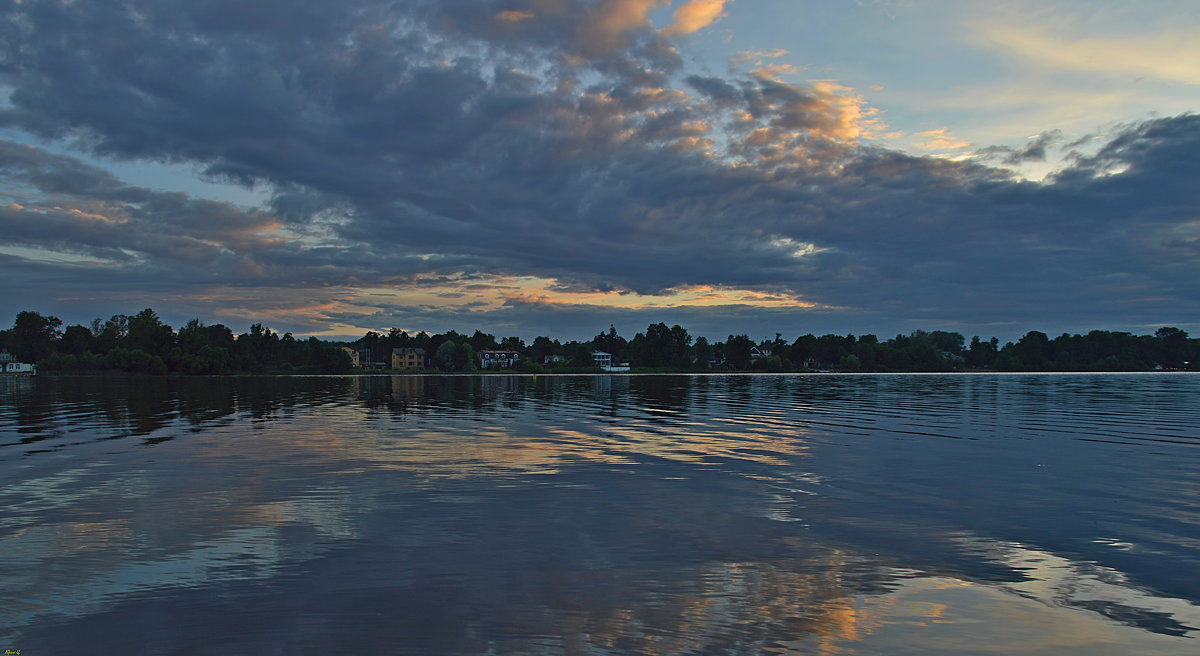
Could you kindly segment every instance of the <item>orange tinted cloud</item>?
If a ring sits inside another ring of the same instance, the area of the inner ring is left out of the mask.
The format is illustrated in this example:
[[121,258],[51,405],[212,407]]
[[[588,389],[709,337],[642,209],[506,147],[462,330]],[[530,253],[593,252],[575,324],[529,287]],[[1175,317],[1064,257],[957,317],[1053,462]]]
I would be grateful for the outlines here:
[[689,34],[697,31],[711,24],[721,17],[726,0],[690,0],[674,10],[672,23],[661,31],[665,34]]
[[940,128],[916,133],[915,136],[924,138],[924,141],[917,146],[927,151],[948,150],[959,150],[970,147],[971,143],[950,136],[947,128]]
[[502,22],[515,23],[531,19],[535,17],[534,13],[530,11],[516,10],[504,10],[497,13],[495,17]]
[[579,41],[586,54],[596,55],[610,51],[624,43],[628,32],[641,28],[648,28],[650,24],[647,15],[649,11],[657,7],[668,5],[671,0],[607,0],[592,9],[586,19],[579,26]]

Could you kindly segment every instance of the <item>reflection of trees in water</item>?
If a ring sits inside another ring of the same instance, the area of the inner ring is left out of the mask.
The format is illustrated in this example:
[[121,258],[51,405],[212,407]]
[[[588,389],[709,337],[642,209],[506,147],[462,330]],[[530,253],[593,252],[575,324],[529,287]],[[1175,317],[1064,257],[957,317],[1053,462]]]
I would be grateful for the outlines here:
[[608,418],[613,425],[627,426],[635,418],[663,427],[687,415],[696,403],[705,409],[711,404],[719,411],[747,409],[762,403],[764,385],[781,385],[778,381],[761,382],[755,379],[675,376],[485,376],[239,377],[44,377],[0,393],[0,406],[8,408],[25,443],[60,437],[71,431],[89,434],[84,440],[144,436],[152,442],[174,439],[173,428],[188,427],[192,430],[233,419],[249,419],[260,428],[286,417],[294,408],[349,402],[403,416],[484,418],[494,413],[533,411],[538,415],[557,417],[583,414]]
[[681,376],[638,376],[630,379],[630,393],[633,398],[645,404],[647,407],[676,412],[686,412],[690,401],[690,392],[695,380],[691,377]]
[[[1045,391],[1028,403],[1060,403],[1042,379],[902,377],[381,376],[337,378],[47,378],[0,390],[0,426],[40,440],[71,430],[104,438],[138,434],[153,440],[219,425],[215,440],[177,441],[186,459],[136,457],[55,485],[27,486],[54,522],[74,514],[73,535],[59,539],[59,552],[28,567],[39,575],[76,585],[53,558],[82,549],[79,572],[97,570],[96,552],[120,564],[130,550],[153,548],[150,565],[96,578],[99,599],[113,586],[174,576],[178,587],[219,583],[230,608],[252,599],[289,631],[311,631],[312,644],[419,645],[429,653],[833,653],[886,630],[887,615],[911,618],[926,597],[909,595],[912,606],[898,613],[904,577],[988,582],[1052,608],[1088,609],[1145,630],[1176,636],[1197,623],[1192,602],[1159,598],[1096,563],[1096,550],[1072,560],[1014,542],[962,538],[969,526],[991,535],[1017,524],[978,513],[981,492],[944,485],[970,476],[920,478],[934,469],[896,473],[895,454],[938,455],[915,447],[906,421],[959,423],[962,404],[1004,411],[1003,395],[1026,385]],[[823,443],[821,435],[862,435],[869,429],[884,438],[867,445]],[[1155,560],[1139,570],[1164,569],[1161,562],[1189,563],[1190,550],[1163,561],[1161,552],[1119,556]],[[1020,535],[1055,538],[1028,521],[1051,514],[1039,509],[1020,518]],[[232,439],[279,420],[287,430],[257,432],[252,440]],[[169,612],[190,614],[196,607],[167,597]],[[1110,394],[1127,394],[1153,384],[1118,384]],[[1170,529],[1186,550],[1187,525]],[[412,419],[407,425],[388,424],[388,414]],[[929,489],[956,493],[942,500],[926,493]],[[933,466],[962,463],[948,457],[933,459]],[[139,617],[125,607],[110,617]]]
[[850,404],[893,410],[919,406],[927,396],[961,395],[966,402],[978,405],[995,393],[995,383],[985,380],[969,385],[944,379],[739,376],[485,376],[241,377],[44,377],[35,380],[9,381],[0,391],[0,406],[10,413],[22,442],[31,443],[64,436],[71,431],[88,435],[84,440],[144,436],[154,442],[173,439],[172,429],[182,425],[195,429],[232,418],[248,418],[261,428],[284,417],[295,408],[356,401],[367,408],[403,416],[484,418],[493,413],[532,410],[540,416],[570,416],[580,412],[605,418],[615,426],[627,426],[632,418],[663,427],[691,414],[717,413],[759,419],[804,407],[829,410]]
[[438,412],[487,411],[494,408],[497,401],[510,408],[520,407],[527,397],[532,378],[516,376],[427,376],[398,375],[394,376],[365,376],[354,379],[355,396],[369,408],[376,409],[384,408],[401,415]]
[[505,410],[521,410],[532,404],[537,407],[553,407],[559,404],[577,402],[581,399],[609,402],[615,408],[628,398],[631,384],[629,377],[597,376],[470,375],[464,376],[399,376],[366,376],[355,379],[356,397],[370,408],[384,408],[400,414],[454,414],[487,413]]
[[395,376],[391,377],[377,376],[357,376],[352,378],[351,390],[355,398],[369,408],[375,409],[389,407],[393,400],[391,383],[393,379],[406,378]]
[[288,407],[317,405],[345,395],[350,381],[342,378],[236,377],[79,376],[62,377],[44,376],[12,393],[0,394],[0,409],[12,417],[16,432],[24,436],[19,443],[40,442],[73,434],[77,441],[82,433],[84,441],[145,435],[148,444],[172,439],[171,429],[186,425],[194,429],[238,415],[261,421],[270,421]]
[[174,438],[169,431],[181,421],[194,429],[234,417],[248,418],[262,427],[285,416],[292,409],[355,399],[369,409],[382,409],[398,415],[484,415],[499,411],[519,411],[532,403],[547,409],[579,397],[606,400],[609,413],[614,413],[629,393],[629,379],[604,376],[571,377],[489,376],[405,376],[307,377],[269,376],[235,377],[44,376],[35,380],[5,380],[0,392],[0,407],[11,413],[17,432],[25,436],[21,442],[30,443],[64,436],[69,431],[89,431],[95,440],[147,435],[154,443]]
[[426,387],[426,378],[422,376],[391,376],[386,378],[368,379],[371,385],[372,392],[368,399],[368,407],[385,407],[397,414],[404,415],[415,411],[424,405],[427,392]]
[[[281,411],[298,406],[311,407],[344,399],[351,388],[350,379],[343,377],[299,377],[277,376],[255,376],[249,377],[207,379],[221,381],[226,384],[231,384],[238,412],[262,420],[273,420]],[[199,384],[205,379],[193,379]]]
[[[170,424],[176,409],[166,379],[125,377],[111,378],[73,377],[67,378],[40,377],[22,396],[12,400],[10,411],[14,414],[18,433],[28,435],[20,442],[32,443],[63,436],[70,432],[87,429],[102,429],[101,439],[138,435],[148,435]],[[9,399],[3,399],[4,405],[8,405]]]

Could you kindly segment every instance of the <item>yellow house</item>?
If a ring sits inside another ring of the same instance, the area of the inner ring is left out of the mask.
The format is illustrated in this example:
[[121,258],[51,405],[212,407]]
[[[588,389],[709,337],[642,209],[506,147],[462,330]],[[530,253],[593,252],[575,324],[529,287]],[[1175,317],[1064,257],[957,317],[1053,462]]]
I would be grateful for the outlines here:
[[415,369],[428,368],[429,364],[426,355],[425,349],[419,348],[394,348],[391,357],[391,369]]

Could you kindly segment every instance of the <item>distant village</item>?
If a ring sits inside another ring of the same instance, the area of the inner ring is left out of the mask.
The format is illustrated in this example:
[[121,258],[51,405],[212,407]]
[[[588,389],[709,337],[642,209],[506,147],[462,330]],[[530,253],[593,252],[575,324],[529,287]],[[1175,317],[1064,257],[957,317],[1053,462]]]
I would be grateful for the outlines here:
[[586,341],[562,341],[541,335],[528,344],[519,337],[498,338],[478,330],[470,335],[453,332],[408,334],[396,328],[385,334],[370,331],[354,341],[336,342],[277,333],[259,322],[237,336],[229,327],[192,320],[177,330],[166,324],[149,307],[134,315],[118,315],[86,325],[63,326],[60,319],[30,311],[19,312],[11,329],[0,330],[0,375],[31,376],[41,372],[78,373],[117,371],[130,373],[208,375],[272,373],[437,372],[506,371],[527,373],[716,372],[867,372],[1034,371],[1167,371],[1196,369],[1200,342],[1176,327],[1162,327],[1150,335],[1095,330],[1084,334],[1063,334],[1055,338],[1032,330],[1017,341],[1001,345],[995,337],[986,340],[947,331],[915,331],[881,341],[876,335],[801,335],[789,341],[777,332],[773,339],[754,340],[742,333],[713,343],[703,336],[693,338],[683,326],[655,323],[627,340],[612,326]]
[[[425,370],[434,368],[434,362],[424,348],[414,347],[397,347],[392,349],[388,362],[373,360],[370,349],[342,346],[341,348],[349,357],[354,368],[359,369]],[[522,361],[521,352],[511,350],[482,350],[477,353],[479,369],[513,369]],[[629,372],[631,366],[627,363],[613,364],[612,354],[601,351],[591,351],[592,365],[604,372]],[[546,355],[542,363],[546,368],[565,364],[569,361],[562,355]]]
[[[350,359],[354,369],[426,370],[434,368],[434,362],[424,348],[414,347],[397,347],[392,349],[389,362],[374,360],[369,348],[340,347]],[[514,369],[522,360],[522,353],[512,350],[482,350],[477,353],[479,369]],[[593,349],[590,353],[592,366],[604,372],[629,372],[632,366],[627,362],[613,362],[613,354]],[[571,361],[563,355],[545,355],[541,363],[543,367],[569,366]],[[751,363],[763,360],[771,354],[758,345],[750,347]],[[720,357],[713,357],[708,363],[709,368],[718,370],[726,363]],[[808,364],[818,365],[814,360]]]
[[356,370],[463,371],[477,370],[638,372],[669,371],[691,372],[752,371],[776,372],[1035,371],[1138,371],[1191,369],[1200,350],[1200,342],[1177,328],[1163,327],[1151,335],[1101,331],[1051,338],[1037,330],[1028,333],[1015,343],[974,337],[969,342],[959,333],[940,331],[917,331],[882,341],[873,335],[803,335],[789,342],[780,335],[755,342],[745,335],[730,335],[723,341],[711,343],[704,337],[692,338],[685,328],[658,323],[626,340],[611,326],[587,342],[562,342],[539,336],[531,345],[514,336],[500,340],[479,330],[469,337],[452,331],[438,335],[391,330],[387,335],[371,332],[343,348]]

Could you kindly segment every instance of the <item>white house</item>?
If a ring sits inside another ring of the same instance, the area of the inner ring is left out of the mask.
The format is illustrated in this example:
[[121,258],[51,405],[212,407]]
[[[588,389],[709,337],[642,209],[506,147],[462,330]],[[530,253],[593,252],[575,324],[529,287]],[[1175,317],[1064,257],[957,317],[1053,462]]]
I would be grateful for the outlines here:
[[608,353],[600,351],[594,351],[592,354],[595,365],[607,372],[626,372],[630,370],[629,364],[620,364],[614,365],[612,362],[612,356]]
[[518,351],[504,350],[481,350],[479,353],[481,368],[508,368],[514,366],[520,358]]
[[5,374],[25,375],[35,375],[37,370],[36,364],[33,364],[9,361],[4,363],[2,369]]

